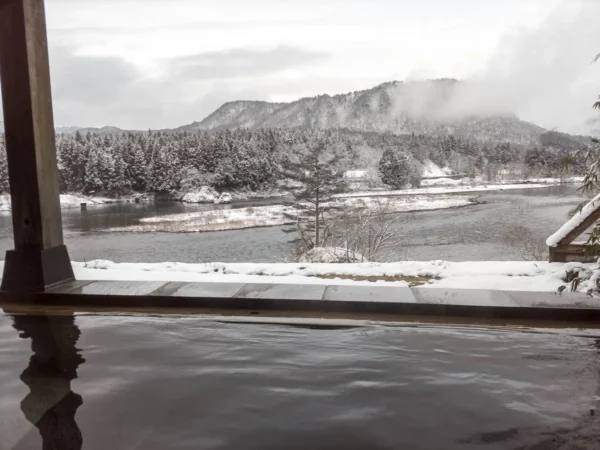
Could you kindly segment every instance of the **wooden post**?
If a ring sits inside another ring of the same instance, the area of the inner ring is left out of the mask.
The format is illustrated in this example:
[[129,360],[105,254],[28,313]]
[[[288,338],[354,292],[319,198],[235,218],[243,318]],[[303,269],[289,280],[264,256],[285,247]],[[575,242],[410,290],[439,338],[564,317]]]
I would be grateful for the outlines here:
[[63,238],[50,82],[47,40],[44,5],[44,0],[0,0],[0,78],[2,89],[5,135],[10,186],[15,250],[7,251],[1,289],[12,291],[36,291],[74,278],[67,250],[63,243]]
[[549,262],[567,262],[566,258],[566,254],[557,252],[557,247],[549,247]]

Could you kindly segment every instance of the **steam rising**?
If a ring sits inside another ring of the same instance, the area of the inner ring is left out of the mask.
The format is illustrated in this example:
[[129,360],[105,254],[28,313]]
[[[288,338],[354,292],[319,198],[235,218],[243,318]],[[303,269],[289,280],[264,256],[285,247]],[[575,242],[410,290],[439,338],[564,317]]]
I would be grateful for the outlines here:
[[440,113],[453,116],[497,114],[505,115],[513,112],[522,119],[550,129],[579,134],[591,134],[600,127],[600,113],[590,108],[600,93],[600,63],[590,64],[593,57],[600,52],[600,0],[563,0],[537,28],[517,31],[505,37],[483,73],[463,83],[455,84],[451,97]]

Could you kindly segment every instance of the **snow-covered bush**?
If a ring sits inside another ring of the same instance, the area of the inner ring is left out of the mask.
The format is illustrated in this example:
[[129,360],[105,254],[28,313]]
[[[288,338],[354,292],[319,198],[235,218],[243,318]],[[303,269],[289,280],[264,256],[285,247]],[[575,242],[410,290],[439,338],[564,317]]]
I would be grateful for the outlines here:
[[212,188],[207,186],[202,186],[199,191],[187,193],[180,199],[185,203],[215,203],[220,197],[217,191]]
[[586,293],[590,295],[596,295],[600,294],[600,264],[598,267],[591,269],[584,264],[578,263],[567,263],[565,266],[565,272],[562,280],[566,284],[558,288],[560,292],[567,290],[574,292],[579,292]]
[[302,254],[299,259],[299,262],[308,263],[348,263],[367,262],[367,260],[361,255],[344,248],[328,247],[316,247]]
[[221,194],[220,195],[217,199],[214,200],[215,205],[216,204],[228,204],[232,202],[232,195],[229,193],[225,192]]

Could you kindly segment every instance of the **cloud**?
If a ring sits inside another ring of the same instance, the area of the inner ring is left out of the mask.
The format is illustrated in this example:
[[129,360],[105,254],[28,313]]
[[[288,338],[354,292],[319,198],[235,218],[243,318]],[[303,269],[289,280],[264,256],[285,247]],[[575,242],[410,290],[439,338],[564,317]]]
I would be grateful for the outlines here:
[[[241,99],[287,101],[323,93],[333,94],[364,89],[394,78],[402,79],[410,72],[433,77],[467,77],[468,81],[457,84],[440,115],[515,113],[524,120],[564,131],[588,133],[600,127],[600,112],[590,109],[599,93],[600,65],[589,62],[600,50],[600,29],[595,22],[600,15],[600,0],[539,0],[495,2],[496,10],[476,0],[463,0],[471,6],[468,17],[452,8],[407,7],[408,2],[371,1],[340,8],[348,2],[335,0],[312,2],[309,10],[304,1],[284,2],[265,0],[249,5],[247,1],[221,0],[202,3],[191,0],[178,0],[172,3],[153,1],[140,10],[140,1],[124,0],[118,15],[114,16],[114,0],[91,2],[84,8],[73,7],[75,0],[57,0],[48,4],[55,124],[64,125],[98,126],[111,125],[136,129],[174,127],[203,118],[226,101]],[[417,113],[429,111],[439,105],[437,92],[416,93],[409,100]],[[489,49],[499,34],[486,32],[497,24],[498,31],[520,23],[532,24],[506,34],[494,51]],[[557,6],[545,19],[535,11],[548,11],[549,4]],[[483,55],[490,55],[487,64],[482,64]],[[319,15],[311,8],[319,4]]]
[[117,57],[76,55],[69,48],[59,47],[50,50],[52,86],[54,97],[63,101],[73,101],[80,102],[101,107],[109,105],[128,91],[141,75],[136,67],[122,59]]
[[161,60],[162,65],[151,73],[120,57],[106,56],[80,55],[70,47],[53,47],[50,52],[55,124],[61,126],[95,126],[112,125],[135,129],[176,127],[205,117],[225,102],[239,99],[260,100],[269,95],[269,89],[264,80],[266,76],[276,74],[284,70],[296,68],[327,57],[324,53],[308,51],[293,47],[278,47],[268,50],[257,50],[241,48]]
[[459,86],[446,112],[450,114],[460,114],[467,111],[491,114],[513,112],[523,119],[551,129],[569,132],[586,134],[592,132],[599,113],[590,108],[600,91],[600,64],[591,64],[591,60],[600,50],[600,28],[596,22],[600,14],[600,2],[593,0],[563,0],[536,28],[516,30],[505,36],[482,73]]
[[[415,83],[410,90],[398,89],[397,108],[415,115],[427,114],[450,119],[476,115],[516,115],[520,118],[549,129],[578,134],[594,134],[600,132],[600,112],[591,108],[600,91],[600,62],[591,65],[592,58],[600,52],[600,28],[596,22],[600,14],[600,0],[561,0],[536,26],[512,30],[504,35],[482,70],[458,83]],[[419,73],[419,69],[413,69],[413,73]]]
[[260,75],[278,72],[287,69],[301,66],[326,59],[327,55],[321,52],[309,51],[288,46],[280,46],[270,50],[262,51],[241,48],[216,52],[211,52],[175,58],[170,61],[171,71],[175,74],[180,76],[193,77],[197,79],[221,79],[242,77],[252,75]]

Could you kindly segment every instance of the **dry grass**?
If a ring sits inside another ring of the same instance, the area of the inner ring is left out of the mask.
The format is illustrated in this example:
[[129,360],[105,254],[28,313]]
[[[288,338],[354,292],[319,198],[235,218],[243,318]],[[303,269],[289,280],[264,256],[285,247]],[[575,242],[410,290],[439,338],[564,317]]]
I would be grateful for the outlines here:
[[403,281],[408,283],[409,287],[421,286],[427,283],[431,280],[439,280],[439,277],[425,277],[407,276],[393,275],[371,276],[352,275],[344,274],[324,274],[315,276],[318,278],[327,279],[341,279],[357,281],[365,281],[374,282],[379,281],[392,282]]

